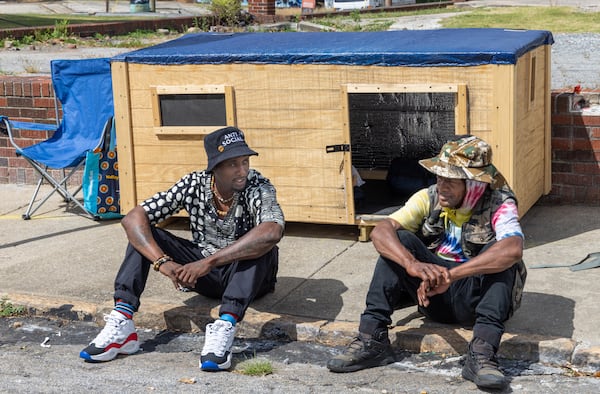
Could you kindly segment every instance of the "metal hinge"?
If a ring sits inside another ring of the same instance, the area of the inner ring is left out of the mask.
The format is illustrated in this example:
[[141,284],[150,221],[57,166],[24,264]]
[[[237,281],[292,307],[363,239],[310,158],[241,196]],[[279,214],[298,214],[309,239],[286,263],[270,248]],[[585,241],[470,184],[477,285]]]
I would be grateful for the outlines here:
[[326,151],[327,153],[340,152],[349,152],[350,150],[350,145],[348,144],[340,144],[336,145],[332,145],[326,146]]

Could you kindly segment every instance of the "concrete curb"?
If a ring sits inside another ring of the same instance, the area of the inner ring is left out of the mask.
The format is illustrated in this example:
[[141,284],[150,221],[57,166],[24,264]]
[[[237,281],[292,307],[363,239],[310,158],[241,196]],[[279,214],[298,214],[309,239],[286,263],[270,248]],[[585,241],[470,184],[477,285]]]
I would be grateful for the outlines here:
[[[242,338],[258,338],[303,341],[325,344],[331,346],[346,346],[356,334],[358,326],[356,322],[345,322],[320,320],[289,315],[283,315],[256,311],[250,308],[236,335]],[[583,371],[594,372],[600,369],[600,347],[586,347],[569,338],[552,337],[528,334],[504,333],[499,355],[503,358],[534,362],[558,366],[573,366]],[[417,353],[437,353],[446,356],[457,356],[465,353],[472,335],[471,331],[463,328],[429,322],[419,326],[410,325],[396,326],[390,330],[390,339],[395,348]],[[136,313],[135,319],[137,327],[186,332],[201,332],[206,324],[217,317],[218,307],[213,308],[191,307],[179,304],[160,303],[145,301],[143,310]],[[10,293],[4,296],[14,305],[26,307],[31,315],[80,321],[94,321],[101,325],[103,315],[112,309],[112,303],[97,304],[83,301],[75,301],[32,294]]]

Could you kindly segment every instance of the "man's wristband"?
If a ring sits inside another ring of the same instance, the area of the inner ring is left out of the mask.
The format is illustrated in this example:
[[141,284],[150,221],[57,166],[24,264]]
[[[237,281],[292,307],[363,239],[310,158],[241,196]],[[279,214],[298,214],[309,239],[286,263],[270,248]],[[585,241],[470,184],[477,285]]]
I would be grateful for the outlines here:
[[170,256],[166,255],[164,255],[162,256],[153,262],[153,269],[158,272],[160,269],[161,265],[169,261],[173,261],[173,260]]

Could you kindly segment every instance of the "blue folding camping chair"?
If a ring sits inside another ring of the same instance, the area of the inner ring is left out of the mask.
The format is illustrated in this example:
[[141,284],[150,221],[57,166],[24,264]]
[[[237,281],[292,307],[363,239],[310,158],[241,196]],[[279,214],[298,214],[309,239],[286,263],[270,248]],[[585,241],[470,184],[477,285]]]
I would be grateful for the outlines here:
[[[0,115],[0,126],[4,125],[9,136],[9,140],[16,150],[16,155],[24,158],[39,173],[40,177],[27,209],[22,218],[28,220],[56,191],[62,196],[65,202],[74,204],[83,210],[85,215],[96,218],[94,214],[88,211],[75,196],[81,189],[81,185],[71,192],[67,189],[67,182],[84,165],[87,152],[100,146],[103,139],[103,134],[114,114],[110,62],[108,58],[98,58],[94,59],[70,60],[55,60],[51,62],[52,83],[55,94],[55,105],[58,119],[58,101],[62,108],[62,118],[57,126],[37,123],[14,121],[5,116]],[[54,131],[51,137],[44,141],[27,147],[19,147],[15,141],[14,129],[41,131]],[[54,188],[37,203],[36,199],[41,187],[45,180]],[[62,170],[62,177],[58,179],[53,177],[50,172],[51,168]]]

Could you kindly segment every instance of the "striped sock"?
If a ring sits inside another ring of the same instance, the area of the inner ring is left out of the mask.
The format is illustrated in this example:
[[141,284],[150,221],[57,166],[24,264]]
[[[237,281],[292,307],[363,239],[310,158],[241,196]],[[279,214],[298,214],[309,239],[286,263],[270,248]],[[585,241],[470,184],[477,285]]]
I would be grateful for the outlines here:
[[238,318],[238,316],[230,313],[224,313],[220,315],[220,319],[223,320],[230,322],[233,326],[235,326],[237,322]]
[[114,310],[122,314],[129,319],[132,319],[133,315],[135,311],[133,306],[124,302],[120,300],[118,300],[115,305]]

